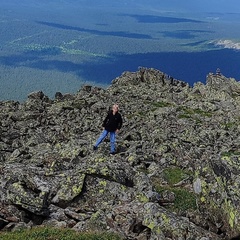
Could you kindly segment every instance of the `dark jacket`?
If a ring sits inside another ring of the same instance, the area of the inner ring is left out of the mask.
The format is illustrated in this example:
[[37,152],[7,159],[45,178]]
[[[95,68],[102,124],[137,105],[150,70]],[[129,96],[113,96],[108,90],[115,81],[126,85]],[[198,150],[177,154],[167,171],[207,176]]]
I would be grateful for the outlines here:
[[107,116],[103,122],[103,126],[107,131],[111,132],[115,132],[117,129],[120,130],[122,126],[122,118],[120,113],[118,112],[114,114],[116,115],[113,115],[113,111],[111,109],[107,115]]

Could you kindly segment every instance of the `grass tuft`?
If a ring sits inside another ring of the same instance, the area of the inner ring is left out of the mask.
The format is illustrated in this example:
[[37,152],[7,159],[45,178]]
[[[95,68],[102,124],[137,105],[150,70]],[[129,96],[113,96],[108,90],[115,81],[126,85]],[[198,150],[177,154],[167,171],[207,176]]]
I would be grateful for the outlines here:
[[116,234],[112,233],[80,233],[70,229],[63,229],[44,227],[34,227],[36,228],[28,229],[24,229],[18,230],[14,232],[4,232],[0,233],[0,239],[3,240],[57,240],[121,240],[122,238]]
[[178,212],[184,212],[188,210],[196,210],[197,208],[196,197],[194,193],[184,188],[176,187],[164,186],[160,186],[162,185],[159,184],[155,185],[155,187],[156,191],[161,195],[163,192],[168,191],[174,193],[175,199],[173,203],[173,204],[168,205],[165,207],[174,212],[180,213]]
[[154,187],[157,192],[161,195],[166,191],[170,191],[170,192],[174,193],[175,199],[172,205],[165,206],[170,210],[176,212],[184,212],[189,209],[193,210],[197,209],[196,199],[196,195],[194,193],[183,187],[174,187],[174,184],[176,184],[183,180],[192,175],[192,172],[180,169],[180,168],[175,167],[173,168],[168,168],[163,171],[163,175],[164,179],[170,184],[166,186],[165,184],[163,187],[158,179],[154,179],[153,184]]
[[164,178],[168,183],[169,185],[173,185],[192,175],[192,173],[188,171],[185,171],[179,168],[175,167],[173,168],[168,168],[164,169],[163,174]]

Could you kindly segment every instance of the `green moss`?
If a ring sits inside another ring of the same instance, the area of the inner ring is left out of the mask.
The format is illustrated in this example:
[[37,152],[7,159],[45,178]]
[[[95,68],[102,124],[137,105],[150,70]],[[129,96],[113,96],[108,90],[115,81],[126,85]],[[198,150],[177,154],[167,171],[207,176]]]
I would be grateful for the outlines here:
[[196,201],[196,197],[195,194],[185,189],[175,188],[177,189],[173,189],[173,191],[175,194],[174,208],[179,209],[183,211],[190,209],[197,209]]
[[[175,197],[175,200],[172,205],[169,206],[169,209],[177,212],[180,211],[185,211],[189,209],[193,209],[193,210],[197,209],[196,199],[196,195],[192,192],[184,188],[169,186],[163,186],[161,185],[161,181],[155,178],[154,180],[153,178],[153,186],[156,191],[161,194],[166,190],[174,193]],[[166,174],[168,181],[172,184],[176,183],[180,181],[185,178],[188,174],[193,174],[191,173],[185,172],[177,168],[172,168],[174,169],[166,169]]]
[[240,152],[236,151],[227,151],[229,152],[224,152],[220,155],[223,157],[230,157],[234,155],[236,156],[240,156]]
[[204,111],[200,109],[193,109],[194,114],[198,114],[199,115],[208,117],[212,117],[212,113],[210,112]]
[[192,118],[190,115],[186,114],[179,114],[178,117],[180,119],[188,119]]
[[231,129],[238,126],[240,124],[237,122],[230,122],[223,124],[223,127],[227,130]]
[[186,171],[179,168],[173,167],[175,168],[168,168],[164,169],[163,173],[164,179],[169,183],[167,184],[173,185],[181,181],[191,175],[193,174],[189,171]]
[[150,104],[156,108],[159,108],[172,106],[172,104],[167,102],[162,101],[160,102],[154,102]]
[[[178,109],[177,107],[177,111],[181,111],[182,113],[178,115],[178,118],[193,118],[194,115],[197,115],[203,117],[212,117],[212,113],[210,112],[204,111],[200,109],[197,108],[197,109],[183,107],[179,107]],[[201,121],[197,118],[194,119],[199,121]]]
[[70,229],[49,228],[37,227],[39,228],[25,229],[21,229],[13,232],[9,232],[5,233],[4,232],[0,233],[0,239],[3,240],[20,240],[18,239],[25,240],[44,240],[48,239],[54,240],[52,239],[71,240],[121,240],[122,238],[116,234],[104,232],[95,232],[97,231],[86,233],[79,233],[75,231]]
[[197,209],[196,199],[196,195],[193,193],[183,188],[178,188],[164,187],[160,186],[156,188],[157,192],[158,192],[161,194],[162,192],[167,190],[173,192],[175,195],[175,200],[172,206],[171,204],[168,208],[173,211],[179,212],[180,211],[185,211],[190,209],[194,210]]

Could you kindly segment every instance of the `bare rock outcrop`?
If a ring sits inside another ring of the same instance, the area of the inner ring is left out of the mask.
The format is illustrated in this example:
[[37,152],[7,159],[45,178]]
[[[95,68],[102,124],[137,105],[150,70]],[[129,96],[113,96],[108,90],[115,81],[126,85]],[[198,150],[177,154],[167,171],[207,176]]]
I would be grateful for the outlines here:
[[[240,83],[234,79],[225,77],[221,74],[208,74],[206,84],[198,83],[191,87],[186,83],[173,78],[156,69],[141,68],[136,72],[125,72],[113,81],[111,86],[106,89],[90,86],[84,86],[75,95],[56,93],[56,99],[50,99],[41,92],[30,93],[26,102],[20,103],[14,101],[0,102],[0,227],[2,231],[15,229],[19,227],[30,227],[40,225],[72,228],[78,231],[96,230],[113,231],[119,233],[123,239],[159,239],[163,240],[178,239],[228,239],[240,233],[240,163]],[[95,153],[91,149],[101,130],[101,123],[110,106],[118,102],[125,123],[117,138],[117,155],[109,156],[109,141],[105,141]]]

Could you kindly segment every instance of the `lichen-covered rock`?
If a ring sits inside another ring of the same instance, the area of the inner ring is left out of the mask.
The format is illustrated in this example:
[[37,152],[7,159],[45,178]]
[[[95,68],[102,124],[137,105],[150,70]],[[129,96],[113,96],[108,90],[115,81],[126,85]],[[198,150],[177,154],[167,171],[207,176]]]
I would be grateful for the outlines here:
[[[221,74],[208,74],[206,84],[197,83],[191,88],[187,83],[175,79],[156,69],[141,68],[136,72],[125,72],[113,81],[107,90],[91,86],[84,86],[74,95],[57,93],[54,100],[49,99],[42,91],[29,94],[27,101],[22,103],[12,101],[0,102],[0,229],[13,230],[23,227],[27,228],[38,225],[73,228],[77,231],[100,230],[117,232],[125,239],[151,240],[158,239],[166,240],[175,239],[227,239],[240,233],[240,177],[240,83],[234,79],[225,77]],[[110,144],[107,138],[96,151],[92,151],[92,147],[102,130],[102,122],[107,112],[113,103],[118,103],[124,120],[123,127],[117,137],[117,155],[109,156]]]

